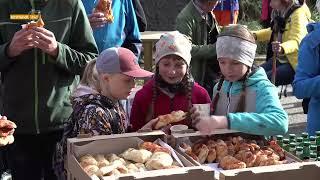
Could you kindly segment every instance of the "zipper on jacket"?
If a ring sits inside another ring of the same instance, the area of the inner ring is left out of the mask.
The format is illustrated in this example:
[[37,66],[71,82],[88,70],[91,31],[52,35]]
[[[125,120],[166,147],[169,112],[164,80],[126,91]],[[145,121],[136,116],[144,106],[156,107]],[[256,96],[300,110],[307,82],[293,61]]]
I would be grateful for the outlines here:
[[228,89],[227,95],[228,101],[227,107],[227,111],[226,116],[230,111],[231,97],[231,92],[230,94],[232,87],[232,82],[230,82]]
[[34,80],[34,87],[35,85],[34,94],[35,92],[34,98],[35,96],[34,102],[35,100],[34,105],[34,118],[37,135],[38,134],[40,133],[38,121],[38,105],[39,101],[38,92],[38,55],[37,57],[38,53],[38,51],[35,47],[34,52],[34,57],[35,55],[34,62],[35,73]]

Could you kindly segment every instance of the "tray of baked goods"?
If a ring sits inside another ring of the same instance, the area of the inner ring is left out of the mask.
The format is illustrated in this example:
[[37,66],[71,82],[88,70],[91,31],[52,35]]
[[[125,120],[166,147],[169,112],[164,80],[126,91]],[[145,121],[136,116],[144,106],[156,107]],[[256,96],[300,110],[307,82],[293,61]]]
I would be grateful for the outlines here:
[[177,152],[166,143],[165,134],[161,131],[155,131],[153,132],[133,133],[103,136],[98,136],[87,138],[76,138],[68,139],[67,148],[67,163],[68,179],[86,180],[91,179],[98,179],[102,180],[113,179],[160,179],[164,176],[168,179],[175,179],[179,177],[201,177],[204,179],[213,179],[213,170],[207,167],[202,167],[196,166],[188,160],[182,155]]
[[282,149],[274,140],[268,140],[261,136],[247,134],[229,130],[217,130],[214,134],[202,136],[199,132],[184,134],[175,134],[173,135],[176,140],[175,148],[179,153],[183,155],[191,162],[196,165],[203,166],[207,166],[211,168],[215,171],[215,179],[227,180],[246,179],[255,179],[265,177],[269,177],[275,179],[279,178],[278,176],[285,172],[286,176],[290,176],[292,174],[296,174],[292,178],[296,179],[297,175],[295,172],[296,171],[304,166],[298,158]]

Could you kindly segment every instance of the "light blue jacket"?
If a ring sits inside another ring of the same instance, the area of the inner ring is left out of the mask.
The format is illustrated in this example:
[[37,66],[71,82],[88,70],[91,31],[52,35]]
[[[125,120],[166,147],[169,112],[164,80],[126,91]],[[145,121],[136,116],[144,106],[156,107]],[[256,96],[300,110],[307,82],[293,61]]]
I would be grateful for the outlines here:
[[[104,27],[95,29],[93,30],[95,39],[100,53],[105,49],[112,47],[125,47],[131,50],[137,56],[139,56],[141,51],[141,42],[140,33],[138,25],[134,8],[131,0],[112,0],[112,7],[114,19],[114,22],[110,24],[106,24]],[[87,14],[92,14],[92,10],[97,6],[98,0],[82,0]]]
[[320,53],[320,23],[310,23],[307,27],[309,34],[301,41],[298,57],[298,64],[296,70],[295,78],[293,84],[293,88],[294,94],[298,99],[307,98],[311,98],[309,105],[307,121],[307,130],[309,134],[314,135],[316,131],[320,131]]
[[[246,82],[245,108],[245,112],[236,112],[240,98],[240,94],[242,91],[242,82],[238,81],[232,83],[225,80],[221,89],[219,98],[214,115],[222,115],[228,117],[230,129],[237,130],[245,133],[269,136],[270,135],[285,134],[288,129],[288,117],[282,106],[278,97],[277,88],[269,81],[263,68],[259,68],[250,75]],[[213,98],[217,92],[217,85],[214,90]]]

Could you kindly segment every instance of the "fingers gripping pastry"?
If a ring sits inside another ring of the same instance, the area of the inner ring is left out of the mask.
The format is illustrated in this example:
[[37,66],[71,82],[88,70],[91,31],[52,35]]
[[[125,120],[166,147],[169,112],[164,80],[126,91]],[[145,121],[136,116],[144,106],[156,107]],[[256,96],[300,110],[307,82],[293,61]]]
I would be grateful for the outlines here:
[[155,152],[152,156],[146,163],[146,168],[149,170],[153,170],[164,169],[171,166],[173,162],[173,160],[170,154],[163,152]]
[[99,1],[95,9],[94,8],[94,12],[100,12],[104,14],[106,19],[107,19],[107,22],[112,23],[114,19],[112,9],[112,0],[99,0]]
[[243,162],[229,155],[228,155],[224,157],[223,157],[220,162],[219,165],[222,169],[226,170],[235,169],[239,169],[246,168],[246,164]]
[[97,166],[98,164],[98,163],[94,157],[88,154],[83,156],[79,159],[80,161],[80,165],[83,167],[85,167],[89,165],[93,165]]
[[161,129],[161,128],[166,126],[172,123],[178,122],[184,120],[186,117],[187,113],[184,112],[180,110],[178,111],[174,111],[169,114],[163,115],[158,116],[158,120],[159,119],[156,124],[155,123],[154,129]]
[[130,148],[123,153],[120,155],[125,159],[129,160],[139,163],[144,163],[152,156],[152,152],[149,151],[144,149],[137,150],[132,148]]

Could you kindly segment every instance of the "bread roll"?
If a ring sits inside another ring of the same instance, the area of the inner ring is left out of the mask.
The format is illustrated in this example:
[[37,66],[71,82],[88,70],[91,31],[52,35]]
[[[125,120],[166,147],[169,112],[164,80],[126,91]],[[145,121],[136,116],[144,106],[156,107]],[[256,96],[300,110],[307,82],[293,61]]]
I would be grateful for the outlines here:
[[145,163],[152,155],[153,154],[149,151],[144,149],[137,150],[132,148],[129,148],[129,149],[122,153],[123,154],[119,155],[125,159],[133,161],[139,163]]
[[87,154],[87,155],[82,156],[79,160],[80,161],[80,165],[83,167],[85,167],[89,165],[93,165],[97,166],[98,164],[98,163],[92,155]]
[[159,119],[156,124],[155,123],[154,129],[161,129],[161,128],[166,126],[172,123],[178,122],[184,120],[186,117],[187,113],[184,112],[180,110],[178,111],[174,111],[169,114],[163,115],[158,116],[158,120]]
[[99,171],[99,167],[95,165],[88,165],[84,167],[83,166],[84,171],[90,176],[94,175],[95,174]]
[[172,165],[173,161],[172,157],[168,153],[162,152],[155,152],[151,157],[146,163],[146,168],[149,170],[153,170],[164,169]]

